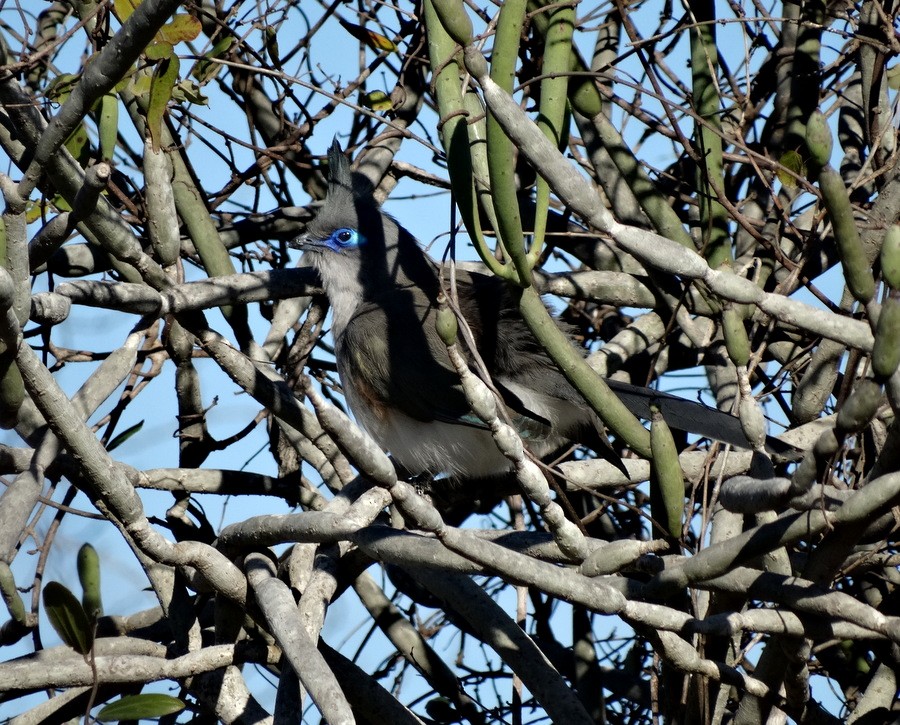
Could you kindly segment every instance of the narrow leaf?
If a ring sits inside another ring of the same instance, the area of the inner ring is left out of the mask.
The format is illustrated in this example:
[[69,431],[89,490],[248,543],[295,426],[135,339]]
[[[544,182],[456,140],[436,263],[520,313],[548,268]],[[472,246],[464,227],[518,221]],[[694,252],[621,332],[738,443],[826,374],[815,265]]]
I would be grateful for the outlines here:
[[265,48],[270,58],[275,65],[280,65],[280,59],[278,42],[276,29],[268,25],[265,30]]
[[126,696],[103,707],[95,718],[101,722],[112,722],[124,720],[135,720],[155,718],[177,713],[185,708],[185,703],[177,698],[162,694],[153,694],[150,693]]
[[343,28],[357,39],[365,43],[371,48],[376,51],[397,51],[397,46],[387,37],[365,28],[342,20],[339,21]]
[[107,447],[107,451],[112,451],[124,443],[142,429],[144,421],[142,420],[116,436],[112,439]]
[[160,146],[161,130],[164,116],[178,76],[179,65],[177,57],[172,57],[160,62],[154,70],[151,85],[147,122],[154,150],[158,150]]
[[17,589],[14,577],[8,564],[0,559],[0,593],[2,593],[2,598],[10,614],[14,620],[20,624],[25,624],[27,615],[24,603]]
[[118,98],[112,94],[105,94],[101,100],[98,125],[99,129],[101,159],[108,161],[112,159],[117,141],[118,117]]

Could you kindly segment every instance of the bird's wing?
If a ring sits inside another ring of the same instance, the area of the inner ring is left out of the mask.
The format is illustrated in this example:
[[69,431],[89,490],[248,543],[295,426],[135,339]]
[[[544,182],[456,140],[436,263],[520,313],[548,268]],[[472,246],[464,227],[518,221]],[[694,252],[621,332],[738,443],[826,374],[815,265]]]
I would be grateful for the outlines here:
[[[479,319],[479,349],[497,378],[514,380],[529,389],[542,391],[544,395],[571,403],[567,421],[560,424],[560,433],[579,440],[578,431],[586,431],[598,421],[582,398],[541,348],[521,318],[505,284],[496,278],[475,272],[458,273],[459,295],[464,309],[482,310],[487,299],[499,313],[495,320]],[[608,379],[607,383],[629,410],[637,417],[650,420],[652,403],[656,404],[667,424],[673,428],[744,448],[751,446],[737,417],[704,404],[652,389]],[[529,404],[525,396],[516,394],[514,386],[505,387],[501,384],[499,389],[509,407],[520,413],[541,420],[543,404]],[[795,447],[768,436],[765,444],[769,452],[793,458],[797,452]]]
[[[446,349],[434,330],[430,310],[405,303],[402,299],[389,304],[367,305],[359,310],[336,342],[339,370],[344,384],[353,386],[358,396],[377,414],[395,409],[416,420],[427,422],[436,421],[485,428],[484,424],[473,415],[460,385],[459,377],[450,365]],[[432,324],[431,334],[425,333],[427,324]]]

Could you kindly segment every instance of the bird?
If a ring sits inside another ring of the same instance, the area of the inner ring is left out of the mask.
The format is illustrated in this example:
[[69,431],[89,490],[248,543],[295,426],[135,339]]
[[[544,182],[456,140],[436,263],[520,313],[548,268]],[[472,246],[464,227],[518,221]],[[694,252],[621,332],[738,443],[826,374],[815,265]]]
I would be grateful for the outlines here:
[[[328,152],[329,179],[325,200],[305,231],[290,246],[302,250],[319,275],[331,309],[334,356],[345,399],[357,422],[407,473],[457,481],[489,479],[509,475],[512,463],[498,450],[488,426],[473,415],[446,348],[435,327],[441,291],[440,269],[409,231],[379,207],[370,181],[354,172],[336,139]],[[507,283],[490,274],[457,270],[455,281],[459,307],[509,418],[534,456],[543,458],[574,442],[585,444],[606,458],[610,451],[601,421],[545,352],[521,317]],[[654,402],[671,425],[746,448],[750,447],[736,416],[648,388],[607,380],[629,409],[647,420]]]

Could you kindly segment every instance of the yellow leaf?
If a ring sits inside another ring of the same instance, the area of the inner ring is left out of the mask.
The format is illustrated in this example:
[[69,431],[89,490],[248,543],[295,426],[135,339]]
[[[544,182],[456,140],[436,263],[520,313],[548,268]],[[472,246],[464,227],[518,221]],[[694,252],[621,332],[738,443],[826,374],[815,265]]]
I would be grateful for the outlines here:
[[352,24],[341,19],[339,22],[345,30],[359,40],[365,43],[374,50],[379,51],[394,51],[398,48],[391,40],[384,36],[360,26]]
[[42,199],[39,201],[28,201],[26,205],[26,209],[25,213],[26,223],[30,224],[44,218],[49,210],[55,210],[61,212],[71,212],[72,208],[63,197],[56,195],[52,200]]
[[363,96],[363,104],[375,111],[384,112],[389,111],[393,108],[393,104],[389,96],[382,91],[373,91]]
[[141,0],[114,0],[114,12],[120,22],[124,24],[134,11],[140,4]]
[[185,14],[178,14],[172,17],[170,22],[163,26],[157,35],[158,39],[168,42],[174,45],[180,42],[193,40],[198,37],[202,29],[200,21],[193,16]]
[[26,205],[25,216],[25,220],[27,224],[31,224],[41,219],[43,219],[45,210],[47,208],[47,204],[43,202],[28,201]]
[[780,166],[777,171],[777,177],[786,188],[793,189],[797,187],[797,180],[788,170],[799,176],[805,176],[807,171],[806,166],[802,157],[796,150],[789,150],[784,153],[779,160]]

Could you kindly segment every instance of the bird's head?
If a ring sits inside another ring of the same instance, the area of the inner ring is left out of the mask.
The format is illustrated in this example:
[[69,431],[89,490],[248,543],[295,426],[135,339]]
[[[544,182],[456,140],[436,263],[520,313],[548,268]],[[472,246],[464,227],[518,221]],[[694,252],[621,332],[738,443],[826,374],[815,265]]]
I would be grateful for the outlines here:
[[418,285],[428,284],[428,277],[432,275],[427,258],[410,234],[379,208],[372,185],[363,175],[352,172],[348,161],[336,139],[328,150],[329,177],[326,197],[314,219],[309,224],[306,232],[290,244],[304,251],[318,272],[335,313],[335,327],[339,329],[362,301],[371,301],[400,286],[407,286],[411,278]]
[[314,219],[309,223],[306,233],[292,242],[291,246],[313,254],[313,261],[318,266],[322,259],[334,255],[349,260],[361,259],[364,254],[385,246],[382,215],[374,198],[372,186],[364,176],[352,173],[349,163],[336,139],[330,147],[328,155],[329,174],[327,195]]
[[328,152],[329,176],[327,194],[315,218],[309,224],[305,233],[290,244],[309,254],[311,263],[317,270],[333,306],[377,298],[388,289],[408,286],[411,280],[417,286],[432,286],[434,273],[430,262],[413,237],[390,216],[382,212],[375,198],[373,186],[365,176],[351,171],[349,161],[335,139]]

